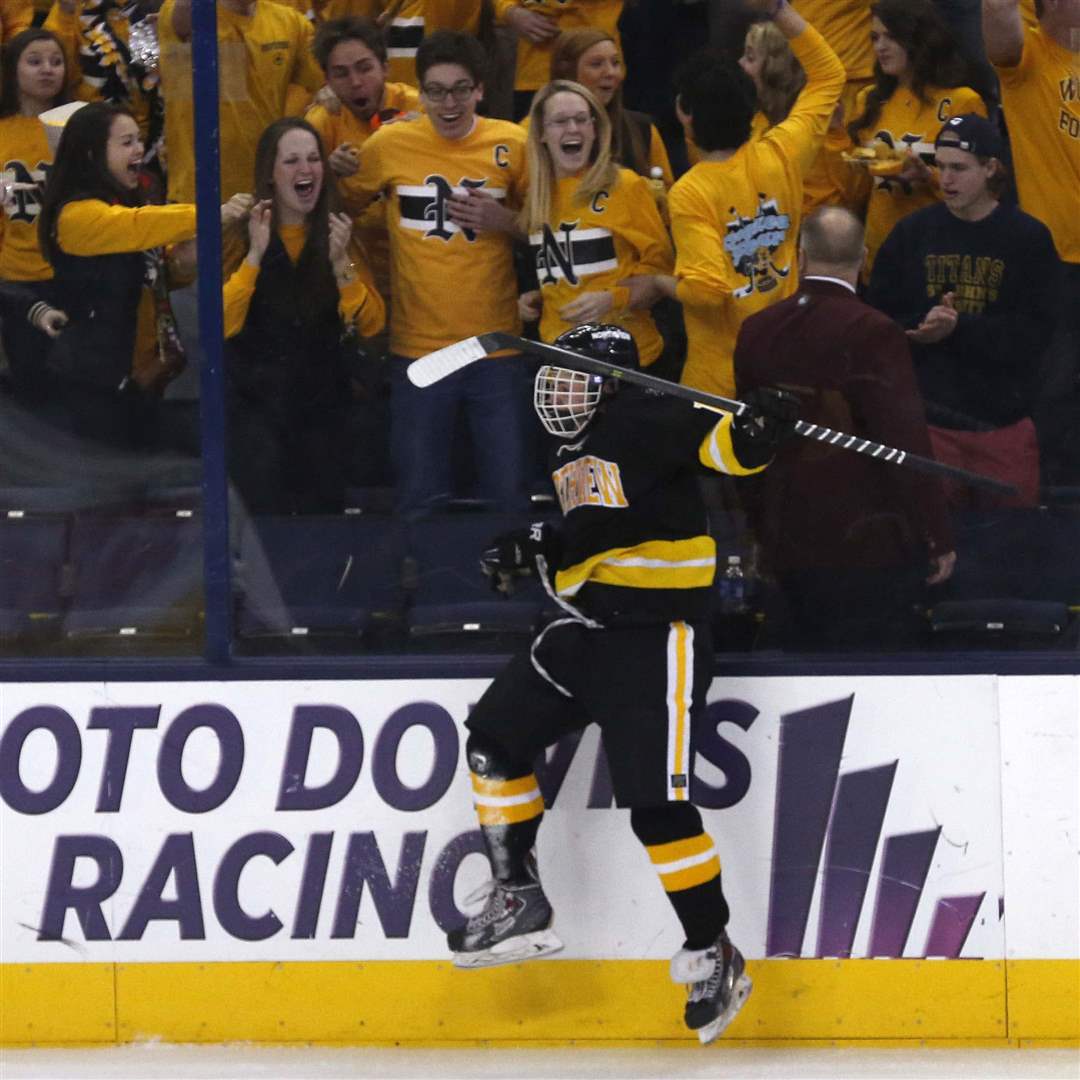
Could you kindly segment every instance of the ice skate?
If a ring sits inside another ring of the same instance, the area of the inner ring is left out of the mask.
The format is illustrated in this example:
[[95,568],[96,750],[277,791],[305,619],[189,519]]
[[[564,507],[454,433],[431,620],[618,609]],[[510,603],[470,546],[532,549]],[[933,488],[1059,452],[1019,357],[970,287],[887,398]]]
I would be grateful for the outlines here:
[[467,905],[485,900],[483,910],[468,919],[463,926],[450,932],[447,937],[448,945],[454,953],[454,965],[463,968],[475,968],[514,963],[543,956],[561,950],[564,945],[550,928],[553,920],[553,911],[536,875],[535,865],[530,858],[528,869],[532,880],[524,884],[510,885],[491,880],[467,898]]
[[688,984],[688,999],[685,1011],[685,1021],[688,1027],[697,1031],[702,1044],[711,1043],[728,1027],[747,999],[752,988],[751,980],[745,971],[744,957],[728,938],[726,932],[721,932],[715,943],[705,950],[682,950],[671,960],[671,976],[674,982]]

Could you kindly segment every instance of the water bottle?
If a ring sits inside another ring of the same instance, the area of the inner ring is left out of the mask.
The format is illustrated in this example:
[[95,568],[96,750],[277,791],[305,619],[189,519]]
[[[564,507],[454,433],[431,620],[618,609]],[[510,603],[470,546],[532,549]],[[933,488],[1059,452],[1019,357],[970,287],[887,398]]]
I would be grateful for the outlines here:
[[734,615],[745,614],[748,609],[747,599],[746,580],[743,570],[741,556],[737,555],[728,555],[727,565],[723,572],[720,583],[720,610],[723,615]]

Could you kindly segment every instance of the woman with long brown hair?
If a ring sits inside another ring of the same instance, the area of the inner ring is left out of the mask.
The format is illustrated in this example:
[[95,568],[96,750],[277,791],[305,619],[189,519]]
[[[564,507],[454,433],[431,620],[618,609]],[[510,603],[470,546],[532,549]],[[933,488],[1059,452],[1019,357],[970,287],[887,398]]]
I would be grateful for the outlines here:
[[385,322],[385,309],[360,252],[353,246],[351,219],[336,211],[338,194],[316,131],[305,120],[287,118],[273,122],[262,134],[256,150],[253,202],[248,219],[246,251],[223,288],[229,398],[230,466],[233,480],[252,513],[340,512],[344,495],[344,437],[347,414],[349,338],[376,334]]

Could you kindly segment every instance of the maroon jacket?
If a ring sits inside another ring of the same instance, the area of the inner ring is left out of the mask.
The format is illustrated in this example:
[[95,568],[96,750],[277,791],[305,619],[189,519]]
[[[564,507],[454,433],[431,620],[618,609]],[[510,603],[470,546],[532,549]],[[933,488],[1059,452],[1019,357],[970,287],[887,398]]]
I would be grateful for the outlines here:
[[[797,294],[748,318],[741,328],[733,360],[738,393],[763,385],[779,386],[797,392],[804,401],[799,418],[929,457],[933,456],[905,333],[889,318],[861,301],[839,282],[806,278]],[[954,549],[941,483],[920,473],[796,436],[784,445],[768,470],[747,482],[748,505],[768,566],[775,572],[825,568],[905,566]]]

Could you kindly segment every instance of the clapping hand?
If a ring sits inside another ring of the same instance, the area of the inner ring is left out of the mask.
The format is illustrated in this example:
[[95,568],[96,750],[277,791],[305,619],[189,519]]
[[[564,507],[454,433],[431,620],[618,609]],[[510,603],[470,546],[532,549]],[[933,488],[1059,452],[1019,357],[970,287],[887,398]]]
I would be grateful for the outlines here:
[[329,254],[330,260],[336,272],[345,267],[349,263],[348,248],[352,233],[352,219],[345,213],[331,213],[329,217]]
[[260,200],[252,205],[248,222],[249,246],[246,261],[253,266],[259,266],[269,244],[271,232],[272,214],[272,205],[270,200]]
[[954,331],[958,321],[958,313],[954,305],[955,293],[949,292],[942,296],[941,303],[930,310],[916,329],[906,331],[908,338],[916,344],[927,345],[942,341]]

